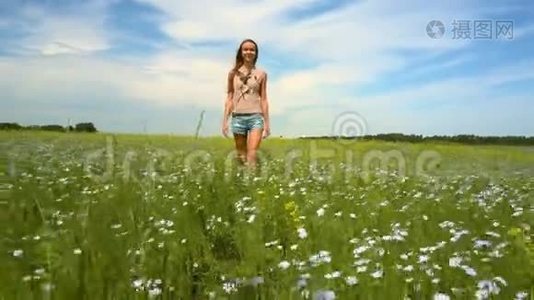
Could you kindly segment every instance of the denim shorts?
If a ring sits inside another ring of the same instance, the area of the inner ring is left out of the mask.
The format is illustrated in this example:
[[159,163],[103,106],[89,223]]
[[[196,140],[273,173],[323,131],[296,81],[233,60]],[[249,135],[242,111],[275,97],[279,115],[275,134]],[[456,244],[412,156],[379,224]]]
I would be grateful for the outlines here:
[[237,134],[246,135],[250,130],[255,129],[263,129],[264,123],[263,117],[261,113],[256,113],[248,115],[232,115],[231,124],[232,133]]

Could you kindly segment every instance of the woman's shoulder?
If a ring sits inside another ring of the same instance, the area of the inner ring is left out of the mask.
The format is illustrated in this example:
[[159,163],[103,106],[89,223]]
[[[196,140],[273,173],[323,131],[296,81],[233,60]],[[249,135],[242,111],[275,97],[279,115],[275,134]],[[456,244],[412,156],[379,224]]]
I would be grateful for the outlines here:
[[267,71],[264,69],[260,67],[256,67],[255,70],[256,74],[261,78],[263,78],[267,76]]
[[267,74],[267,72],[264,68],[260,67],[256,67],[255,69],[257,73],[264,75],[262,74]]

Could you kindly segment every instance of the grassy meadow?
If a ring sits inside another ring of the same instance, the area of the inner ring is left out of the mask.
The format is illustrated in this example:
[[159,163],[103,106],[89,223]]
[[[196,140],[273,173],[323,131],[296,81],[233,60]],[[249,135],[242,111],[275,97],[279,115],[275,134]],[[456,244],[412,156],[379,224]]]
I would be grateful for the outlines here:
[[28,132],[1,132],[0,189],[0,299],[534,299],[534,147],[490,146],[471,146],[442,143],[411,144],[364,141],[305,140],[268,138],[262,143],[258,168],[252,171],[237,165],[231,139],[182,137],[166,135],[134,135]]

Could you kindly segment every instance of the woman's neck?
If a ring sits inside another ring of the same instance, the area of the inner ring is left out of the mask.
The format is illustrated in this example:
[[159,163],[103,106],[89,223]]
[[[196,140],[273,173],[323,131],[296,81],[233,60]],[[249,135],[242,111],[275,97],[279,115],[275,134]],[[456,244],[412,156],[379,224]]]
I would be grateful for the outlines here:
[[250,63],[245,62],[244,61],[243,66],[247,71],[251,71],[254,67],[254,65]]

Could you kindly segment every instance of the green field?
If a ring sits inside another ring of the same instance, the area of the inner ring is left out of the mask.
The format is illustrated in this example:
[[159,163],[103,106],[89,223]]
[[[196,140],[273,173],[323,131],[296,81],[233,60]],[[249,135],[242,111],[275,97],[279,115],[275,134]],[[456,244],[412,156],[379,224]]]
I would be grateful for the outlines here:
[[0,210],[0,299],[334,299],[396,299],[534,299],[534,147],[472,146],[441,143],[414,144],[361,141],[298,140],[269,138],[262,144],[258,169],[252,172],[235,164],[232,139],[143,135],[82,134],[32,132],[1,132],[1,170],[2,174]]

